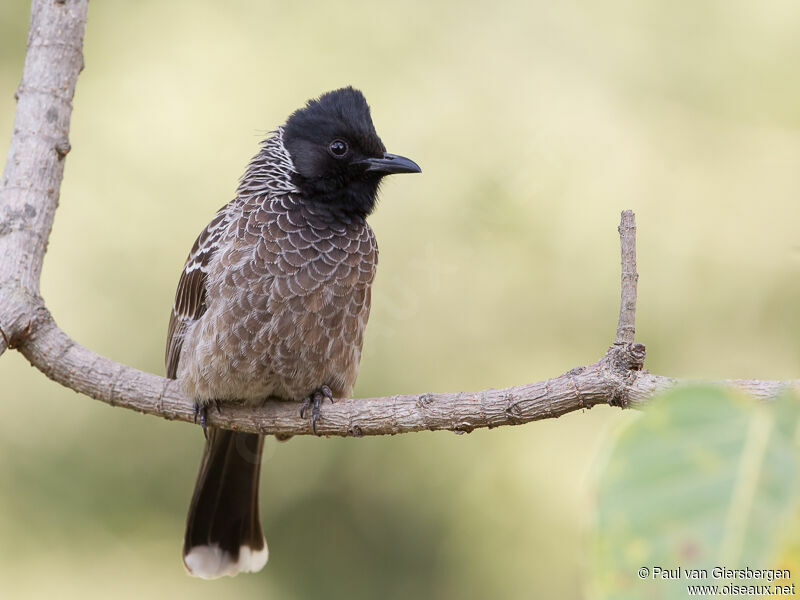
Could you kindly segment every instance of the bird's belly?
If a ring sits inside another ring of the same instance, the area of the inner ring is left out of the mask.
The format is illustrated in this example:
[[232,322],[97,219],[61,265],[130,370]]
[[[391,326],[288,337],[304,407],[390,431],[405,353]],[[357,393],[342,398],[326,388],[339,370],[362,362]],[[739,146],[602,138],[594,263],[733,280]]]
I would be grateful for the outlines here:
[[300,400],[322,385],[328,385],[336,397],[349,396],[355,381],[360,358],[364,330],[369,312],[368,289],[358,288],[343,290],[341,285],[321,286],[317,295],[295,296],[285,299],[276,299],[272,293],[262,298],[252,294],[232,305],[228,302],[211,302],[207,312],[187,332],[183,347],[178,375],[186,394],[201,401],[220,400],[259,401],[271,396],[292,400]]

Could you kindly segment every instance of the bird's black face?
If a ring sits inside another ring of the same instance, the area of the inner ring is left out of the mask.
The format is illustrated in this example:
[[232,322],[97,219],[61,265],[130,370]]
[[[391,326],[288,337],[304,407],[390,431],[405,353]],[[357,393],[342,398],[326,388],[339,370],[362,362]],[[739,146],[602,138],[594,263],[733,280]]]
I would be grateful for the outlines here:
[[284,132],[284,144],[292,159],[296,170],[294,181],[306,200],[328,208],[333,214],[367,216],[374,208],[380,181],[387,174],[420,172],[420,168],[412,161],[403,157],[386,153],[385,148],[374,128],[367,103],[362,93],[348,86],[325,94],[291,115],[286,124]]

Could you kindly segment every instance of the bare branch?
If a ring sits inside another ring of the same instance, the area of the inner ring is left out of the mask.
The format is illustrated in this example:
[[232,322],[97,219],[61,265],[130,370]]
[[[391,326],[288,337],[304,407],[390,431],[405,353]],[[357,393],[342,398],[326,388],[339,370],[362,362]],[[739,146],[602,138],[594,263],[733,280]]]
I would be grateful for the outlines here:
[[[631,408],[642,409],[657,395],[672,387],[702,382],[694,380],[685,380],[652,374],[645,371],[638,375],[635,382],[628,389],[627,406]],[[773,400],[788,389],[800,394],[800,379],[788,380],[749,380],[727,379],[721,380],[701,381],[704,383],[738,389],[758,400],[763,401]]]
[[[88,0],[33,0],[28,47],[9,155],[0,187],[0,355],[7,348],[15,348],[48,377],[73,390],[110,404],[174,420],[193,421],[194,402],[184,397],[177,383],[106,359],[77,344],[57,327],[39,294],[41,266],[58,201],[65,156],[70,148],[68,136],[72,97],[83,62],[81,52]],[[636,299],[635,219],[632,211],[624,211],[619,229],[622,255],[621,302],[616,341],[597,362],[552,379],[504,389],[469,393],[424,394],[361,399],[343,399],[324,407],[316,429],[323,435],[355,436],[402,433],[423,430],[447,430],[467,432],[480,427],[521,424],[603,404],[640,407],[655,394],[680,382],[642,371],[646,347],[634,342]],[[237,430],[285,435],[312,434],[309,420],[300,418],[297,403],[269,400],[260,407],[226,406],[221,414],[212,408],[207,418],[210,425]],[[800,388],[800,380],[788,381],[742,381],[720,382],[739,387],[760,398],[773,397],[787,386]]]
[[82,47],[87,11],[87,0],[77,0],[59,4],[49,0],[33,0],[26,56],[21,82],[16,93],[17,105],[11,142],[0,185],[0,328],[3,332],[0,350],[18,345],[18,338],[29,331],[28,324],[39,299],[39,282],[44,254],[58,201],[64,166],[64,158],[69,146],[68,137],[73,97],[78,74],[83,66]]
[[[561,415],[600,404],[641,407],[656,394],[677,384],[679,380],[642,372],[645,348],[640,344],[613,345],[601,360],[591,365],[574,369],[552,379],[509,388],[469,393],[421,394],[359,399],[341,399],[323,408],[317,428],[321,435],[355,436],[403,433],[424,430],[449,430],[465,433],[477,428],[520,424]],[[193,421],[193,403],[184,397],[176,382],[131,368],[99,356],[77,344],[59,329],[48,314],[43,312],[33,334],[20,349],[32,364],[56,381],[74,390],[110,404],[174,420]],[[256,408],[225,405],[221,414],[212,408],[207,416],[209,424],[229,429],[276,434],[312,434],[309,420],[300,418],[297,403],[274,400]],[[771,398],[787,387],[800,388],[800,380],[790,381],[723,381],[718,383],[739,387],[759,398]]]
[[[620,348],[615,346],[597,363],[576,369],[552,379],[510,388],[470,393],[421,394],[359,399],[340,399],[323,407],[317,429],[323,435],[355,436],[404,433],[414,431],[443,429],[466,433],[480,427],[521,424],[540,419],[558,417],[568,412],[610,402],[623,406],[633,391],[628,373],[641,368],[644,347],[635,344]],[[76,391],[111,404],[170,419],[193,421],[194,404],[184,397],[176,381],[169,380],[124,366],[99,356],[75,343],[46,315],[20,349],[30,362],[52,379]],[[234,430],[297,435],[312,433],[308,418],[300,418],[298,403],[271,400],[256,408],[226,404],[221,412],[209,407],[208,424]]]
[[620,235],[621,253],[621,298],[616,340],[615,344],[633,343],[635,334],[635,314],[636,310],[638,274],[636,268],[636,226],[634,213],[630,210],[626,210],[621,213],[621,221],[618,230]]

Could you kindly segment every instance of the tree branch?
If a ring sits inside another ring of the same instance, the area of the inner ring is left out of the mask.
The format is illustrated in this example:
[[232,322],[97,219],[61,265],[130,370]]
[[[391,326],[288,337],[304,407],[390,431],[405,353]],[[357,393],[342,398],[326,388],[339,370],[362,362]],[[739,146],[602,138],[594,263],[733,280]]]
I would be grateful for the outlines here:
[[616,344],[633,343],[635,334],[635,315],[637,299],[637,292],[638,274],[636,268],[636,231],[635,216],[632,210],[624,210],[621,215],[621,220],[618,230],[620,236],[621,252],[621,297],[616,339]]
[[[69,150],[68,133],[75,84],[83,63],[81,52],[88,0],[34,0],[31,13],[31,28],[10,149],[0,189],[0,352],[15,347],[37,368],[52,379],[73,390],[110,404],[173,420],[193,421],[194,402],[184,397],[177,383],[106,359],[77,344],[57,327],[39,294],[41,266],[58,201],[65,156]],[[636,223],[632,211],[623,211],[619,229],[621,245],[621,306],[615,342],[596,363],[572,369],[560,377],[509,388],[468,393],[420,394],[361,399],[343,399],[324,407],[316,429],[323,435],[356,436],[401,433],[424,430],[471,431],[476,428],[516,425],[602,404],[640,407],[656,394],[680,381],[642,371],[646,347],[634,342],[637,280],[635,248]],[[272,434],[312,434],[310,421],[299,417],[298,404],[269,399],[260,407],[226,406],[221,413],[212,408],[207,419],[210,425],[231,429]],[[760,398],[772,397],[787,387],[800,387],[800,380],[788,381],[728,381],[719,383],[737,386]]]
[[69,150],[68,136],[74,92],[78,74],[83,67],[82,47],[87,11],[87,0],[77,0],[60,4],[51,0],[33,0],[26,56],[21,82],[15,94],[17,105],[12,137],[0,187],[0,332],[0,354],[8,347],[15,347],[29,329],[30,321],[39,302],[39,283],[43,258],[58,202],[66,154]]

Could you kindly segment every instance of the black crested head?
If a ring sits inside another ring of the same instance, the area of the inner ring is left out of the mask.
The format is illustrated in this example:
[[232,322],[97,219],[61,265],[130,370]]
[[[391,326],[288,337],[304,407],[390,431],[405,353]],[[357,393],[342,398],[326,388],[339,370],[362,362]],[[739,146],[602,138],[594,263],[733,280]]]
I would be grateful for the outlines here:
[[326,93],[295,112],[287,119],[282,140],[295,166],[294,183],[303,194],[304,199],[330,211],[332,215],[348,218],[354,216],[366,217],[374,208],[381,179],[386,175],[393,173],[420,172],[419,166],[408,159],[387,153],[373,125],[368,104],[362,93],[350,86]]

